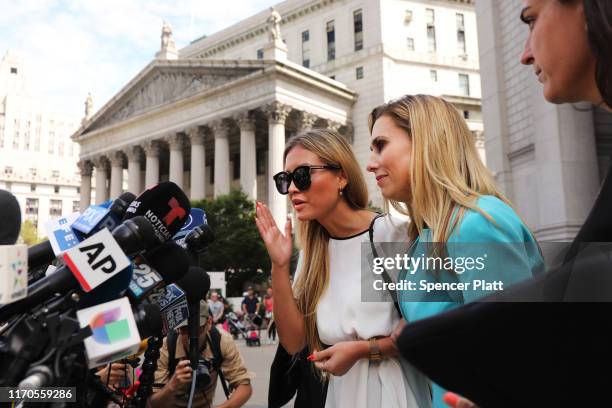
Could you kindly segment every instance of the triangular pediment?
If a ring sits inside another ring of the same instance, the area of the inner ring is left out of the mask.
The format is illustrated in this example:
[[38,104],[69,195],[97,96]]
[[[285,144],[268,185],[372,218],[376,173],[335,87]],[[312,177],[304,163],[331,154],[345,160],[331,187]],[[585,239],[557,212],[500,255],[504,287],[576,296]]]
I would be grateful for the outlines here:
[[235,61],[218,61],[195,59],[189,60],[155,61],[150,64],[128,84],[77,132],[77,136],[124,121],[147,112],[157,109],[208,90],[218,87],[265,68],[265,63],[261,63],[249,61],[242,63]]

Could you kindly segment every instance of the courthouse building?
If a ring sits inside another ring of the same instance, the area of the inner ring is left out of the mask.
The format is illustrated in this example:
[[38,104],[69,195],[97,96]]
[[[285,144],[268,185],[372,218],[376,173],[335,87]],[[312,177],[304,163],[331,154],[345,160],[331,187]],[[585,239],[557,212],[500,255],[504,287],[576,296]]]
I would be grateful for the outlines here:
[[[160,49],[153,60],[103,107],[85,121],[72,138],[81,145],[81,207],[89,205],[92,185],[96,186],[95,202],[100,202],[120,194],[126,177],[128,190],[135,193],[161,180],[170,180],[181,186],[193,200],[228,193],[231,187],[240,187],[252,198],[267,202],[277,220],[285,219],[288,201],[274,190],[272,175],[281,170],[285,141],[298,132],[315,127],[325,127],[337,130],[351,142],[364,171],[370,153],[367,114],[377,105],[407,93],[426,93],[442,96],[455,105],[468,122],[478,146],[484,149],[475,8],[473,0],[288,0],[216,33],[196,40],[180,50],[175,49],[171,28],[164,23]],[[372,202],[380,205],[381,199],[373,176],[366,176]]]
[[42,103],[28,76],[27,64],[15,54],[7,52],[0,63],[0,188],[10,191],[18,199],[22,214],[22,220],[29,220],[37,227],[40,236],[45,234],[44,225],[46,221],[78,211],[80,196],[79,192],[80,182],[79,171],[76,164],[79,157],[79,146],[69,138],[80,125],[77,119],[54,113]]

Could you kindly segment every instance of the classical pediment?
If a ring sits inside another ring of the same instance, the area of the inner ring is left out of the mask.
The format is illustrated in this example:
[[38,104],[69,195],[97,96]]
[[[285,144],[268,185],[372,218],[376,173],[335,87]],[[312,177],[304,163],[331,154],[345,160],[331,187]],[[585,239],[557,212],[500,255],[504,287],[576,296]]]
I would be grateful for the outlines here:
[[160,108],[210,89],[215,88],[264,68],[264,64],[245,63],[241,64],[231,61],[181,60],[177,61],[155,61],[148,66],[94,116],[78,133],[80,135],[121,122],[146,112]]

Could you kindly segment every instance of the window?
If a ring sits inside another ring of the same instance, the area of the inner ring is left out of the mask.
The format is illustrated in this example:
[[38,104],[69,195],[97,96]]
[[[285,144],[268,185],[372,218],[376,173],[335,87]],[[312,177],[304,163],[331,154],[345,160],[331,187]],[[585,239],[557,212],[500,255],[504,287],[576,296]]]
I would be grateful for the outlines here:
[[414,51],[415,49],[414,39],[410,37],[408,37],[407,40],[407,47],[409,51]]
[[305,30],[307,31],[303,31],[301,36],[302,38],[302,65],[307,68],[310,68],[310,49],[309,30]]
[[335,31],[334,20],[327,22],[326,26],[327,40],[327,57],[328,61],[334,60],[335,58]]
[[464,120],[465,119],[469,119],[470,117],[470,112],[468,110],[464,110],[463,113]]
[[406,25],[410,24],[413,18],[413,14],[412,10],[405,10],[404,20],[404,24]]
[[16,74],[18,73],[18,69],[15,67],[11,67],[10,69],[10,73],[12,74]]
[[60,186],[56,185],[54,187],[54,192],[55,194],[59,194],[60,190]]
[[234,154],[233,157],[233,179],[235,180],[240,178],[240,155],[238,154]]
[[356,70],[356,79],[362,79],[364,75],[363,68],[364,67],[357,67]]
[[430,70],[430,77],[433,82],[437,82],[438,80],[437,71],[435,70]]
[[54,153],[55,137],[55,133],[54,131],[50,131],[49,133],[48,146],[48,152],[49,154],[53,154]]
[[5,175],[12,175],[13,173],[13,167],[11,166],[5,166],[4,171]]
[[466,53],[465,29],[464,20],[464,15],[460,13],[456,13],[457,27],[457,42],[458,52],[460,56],[464,56]]
[[435,24],[435,14],[433,9],[428,9],[430,8],[426,9],[426,23],[428,27],[430,26],[434,26]]
[[37,169],[35,168],[29,168],[29,171],[30,175],[34,177],[37,176]]
[[53,170],[52,173],[52,177],[55,178],[59,178],[59,171],[57,170]]
[[30,192],[36,192],[36,184],[31,184],[30,187]]
[[256,53],[257,57],[258,61],[259,60],[263,59],[264,55],[263,48],[259,48],[261,49],[257,49]]
[[436,45],[435,22],[435,15],[433,9],[426,9],[427,36],[428,42],[428,53],[436,53]]
[[80,208],[80,201],[73,201],[72,206],[72,213],[79,212]]
[[62,201],[60,200],[50,200],[50,206],[49,215],[57,217],[62,215]]
[[361,9],[354,11],[353,15],[354,25],[354,50],[357,51],[363,49],[363,23],[362,10]]
[[465,96],[469,96],[470,94],[469,80],[469,76],[465,74],[459,74],[459,90],[461,95]]
[[31,215],[37,215],[38,213],[38,202],[39,200],[35,198],[26,198],[26,208],[25,210],[26,214]]

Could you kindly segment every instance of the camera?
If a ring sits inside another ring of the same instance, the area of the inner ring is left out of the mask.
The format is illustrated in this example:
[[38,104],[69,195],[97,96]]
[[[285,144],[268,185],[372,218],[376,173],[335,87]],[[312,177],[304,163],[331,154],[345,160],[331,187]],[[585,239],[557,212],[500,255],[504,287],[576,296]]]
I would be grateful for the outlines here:
[[196,381],[195,385],[197,389],[204,389],[208,387],[211,382],[211,378],[210,371],[213,366],[211,361],[200,358],[198,361],[197,366],[195,372],[196,377]]

